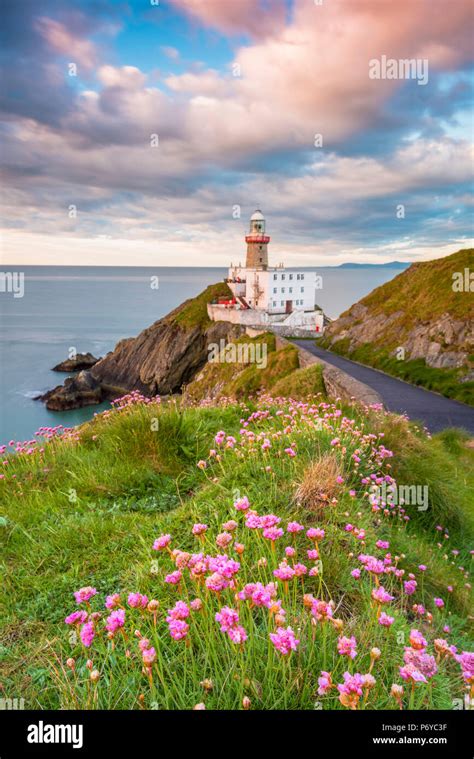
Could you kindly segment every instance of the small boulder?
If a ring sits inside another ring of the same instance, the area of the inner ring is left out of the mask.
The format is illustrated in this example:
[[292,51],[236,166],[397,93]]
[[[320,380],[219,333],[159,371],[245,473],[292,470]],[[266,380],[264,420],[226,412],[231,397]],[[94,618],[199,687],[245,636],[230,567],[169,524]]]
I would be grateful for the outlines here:
[[53,367],[53,371],[71,373],[78,372],[92,367],[100,360],[94,356],[89,352],[85,353],[79,353],[73,358],[66,359],[66,360]]

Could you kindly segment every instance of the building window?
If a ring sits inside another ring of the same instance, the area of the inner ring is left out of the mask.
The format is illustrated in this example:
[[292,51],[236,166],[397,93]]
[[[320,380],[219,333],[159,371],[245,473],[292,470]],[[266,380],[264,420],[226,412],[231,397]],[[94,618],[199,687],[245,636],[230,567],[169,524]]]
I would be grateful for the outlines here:
[[303,281],[304,277],[304,274],[301,274],[301,278]]
[[284,306],[284,302],[282,299],[281,304],[281,306]]
[[274,280],[277,280],[277,274],[274,274],[273,277]]
[[289,287],[289,293],[292,293],[293,289],[292,287]]
[[276,305],[276,301],[273,301],[272,303],[273,307],[276,307],[277,303]]
[[281,289],[281,293],[285,293],[285,287],[282,287]]
[[277,292],[277,288],[273,288],[273,293],[276,294]]
[[292,280],[293,278],[293,274],[290,273],[289,275],[289,279]]
[[285,276],[287,275],[283,274],[282,275],[282,280],[285,280]]
[[300,288],[301,292],[304,292],[304,287],[302,287]]

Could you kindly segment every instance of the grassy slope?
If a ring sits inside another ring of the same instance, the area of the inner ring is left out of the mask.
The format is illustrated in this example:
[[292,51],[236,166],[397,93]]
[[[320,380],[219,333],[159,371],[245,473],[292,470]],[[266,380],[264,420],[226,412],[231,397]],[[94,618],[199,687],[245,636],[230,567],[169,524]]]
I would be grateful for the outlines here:
[[[392,280],[377,288],[360,301],[374,317],[380,314],[390,315],[399,312],[403,312],[384,333],[383,344],[367,343],[351,351],[348,339],[341,339],[331,345],[323,339],[322,343],[335,352],[379,369],[413,383],[474,406],[474,382],[459,383],[460,372],[456,369],[438,369],[427,366],[424,359],[399,361],[389,354],[395,347],[403,344],[403,340],[416,323],[431,321],[447,312],[457,319],[474,320],[474,300],[470,292],[454,293],[452,274],[473,266],[474,250],[466,249],[441,259],[414,264]],[[347,316],[350,309],[340,315]]]
[[231,296],[231,292],[226,283],[220,282],[209,286],[201,293],[197,296],[187,301],[166,317],[184,328],[191,328],[197,326],[204,328],[211,323],[207,311],[207,304],[211,302],[215,299],[222,296]]
[[[253,338],[244,336],[233,342],[235,346],[248,346],[249,352],[242,355],[242,359],[247,359],[246,363],[225,362],[225,353],[220,355],[221,360],[207,364],[199,375],[186,387],[186,399],[193,401],[200,401],[208,397],[219,398],[244,398],[263,390],[270,391],[275,395],[289,395],[296,399],[305,398],[312,394],[324,393],[321,368],[317,366],[299,370],[298,350],[290,344],[276,351],[275,336],[270,333],[266,333]],[[249,351],[253,350],[258,362],[247,360],[253,356]],[[260,353],[255,352],[260,348]]]
[[[469,494],[474,485],[473,456],[456,432],[429,440],[410,431],[405,422],[374,415],[368,418],[353,408],[345,410],[372,431],[386,430],[385,444],[394,450],[393,470],[404,482],[429,484],[431,503],[427,513],[414,512],[409,527],[398,521],[375,520],[363,498],[350,498],[346,487],[338,493],[339,505],[318,515],[295,505],[294,495],[307,467],[325,456],[336,456],[349,482],[355,482],[349,463],[350,450],[343,458],[331,448],[331,432],[308,430],[299,436],[297,459],[273,459],[271,475],[251,459],[232,458],[216,469],[216,481],[195,467],[198,459],[205,458],[219,428],[238,437],[242,417],[256,406],[250,404],[180,410],[175,406],[139,405],[98,417],[80,428],[79,441],[52,441],[41,456],[17,456],[8,466],[8,477],[0,482],[2,505],[3,604],[0,647],[4,695],[23,695],[27,708],[73,706],[68,692],[58,691],[50,666],[61,645],[69,656],[63,617],[74,608],[71,592],[84,584],[94,584],[101,594],[125,589],[157,594],[158,581],[152,571],[151,541],[159,534],[171,531],[182,547],[191,547],[190,524],[201,520],[214,527],[236,514],[230,509],[236,490],[246,494],[257,509],[324,525],[329,536],[324,547],[324,581],[327,594],[340,604],[339,613],[359,640],[365,658],[370,645],[380,645],[378,638],[367,640],[367,621],[370,609],[364,587],[348,577],[355,560],[348,557],[350,542],[339,529],[348,520],[367,530],[367,549],[372,551],[376,538],[389,539],[392,552],[405,555],[403,566],[414,571],[421,561],[429,565],[423,590],[428,607],[433,594],[447,597],[446,584],[455,587],[448,601],[453,643],[461,643],[467,624],[468,597],[458,565],[466,564],[473,520]],[[189,708],[203,698],[198,680],[211,675],[218,686],[208,698],[208,707],[237,707],[242,694],[224,666],[224,673],[207,661],[194,679],[180,669],[182,660],[172,658],[170,666],[179,677],[188,677],[186,701],[170,705]],[[135,708],[141,680],[138,667],[136,677],[127,675],[116,687],[102,689],[99,706]],[[278,685],[256,665],[252,697],[255,704],[273,709]],[[454,667],[438,677],[432,696],[437,707],[450,708],[452,694],[458,688],[459,674]],[[323,663],[315,652],[313,679],[298,698],[292,691],[287,708],[314,708],[315,678]],[[402,648],[392,643],[384,655],[381,677],[395,680]],[[452,535],[440,552],[436,547],[435,524],[441,523]],[[407,632],[414,623],[397,614],[396,632]],[[449,545],[462,550],[455,563],[442,558]],[[163,609],[169,608],[177,594],[171,591],[162,600]],[[270,435],[278,422],[268,420],[259,427]],[[377,708],[395,708],[382,695]],[[440,621],[436,619],[431,636],[440,633]],[[176,646],[168,656],[178,657]],[[265,700],[269,688],[273,699]]]
[[409,329],[416,321],[429,321],[447,312],[457,319],[474,318],[474,305],[469,293],[457,293],[452,290],[454,272],[463,272],[465,268],[473,267],[474,249],[465,249],[440,259],[413,264],[407,269],[388,282],[377,288],[360,301],[375,314],[382,313],[389,315],[399,311],[404,311],[404,319],[400,324]]

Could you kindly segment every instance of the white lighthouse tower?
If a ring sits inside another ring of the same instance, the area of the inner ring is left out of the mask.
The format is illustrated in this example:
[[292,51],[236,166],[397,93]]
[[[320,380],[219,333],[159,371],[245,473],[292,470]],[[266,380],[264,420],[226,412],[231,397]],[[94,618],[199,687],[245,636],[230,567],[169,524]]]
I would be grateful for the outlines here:
[[269,236],[266,232],[266,220],[261,210],[257,209],[250,217],[249,232],[244,236],[247,246],[245,267],[230,265],[226,281],[232,294],[232,299],[224,298],[220,303],[208,304],[209,318],[256,326],[274,326],[276,331],[280,328],[322,333],[324,326],[324,315],[316,305],[317,278],[315,273],[288,269],[282,264],[275,268],[269,267],[268,252]]

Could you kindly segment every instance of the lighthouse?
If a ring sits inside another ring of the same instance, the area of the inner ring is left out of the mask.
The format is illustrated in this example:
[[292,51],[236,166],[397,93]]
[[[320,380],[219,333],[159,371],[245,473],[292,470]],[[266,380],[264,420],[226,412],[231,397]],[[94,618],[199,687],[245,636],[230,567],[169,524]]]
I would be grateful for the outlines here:
[[258,208],[251,216],[250,221],[249,233],[244,237],[247,244],[246,269],[268,270],[268,244],[271,238],[265,234],[265,218],[262,213]]
[[316,333],[322,334],[324,327],[324,315],[321,309],[316,306],[316,274],[310,271],[286,269],[283,262],[276,267],[269,266],[268,255],[268,245],[271,239],[266,233],[266,220],[261,210],[257,208],[251,216],[248,232],[245,236],[247,248],[245,266],[230,264],[226,281],[232,297],[225,296],[212,303],[207,304],[208,317],[214,321],[222,320],[255,328],[263,328],[284,334],[307,336]]

